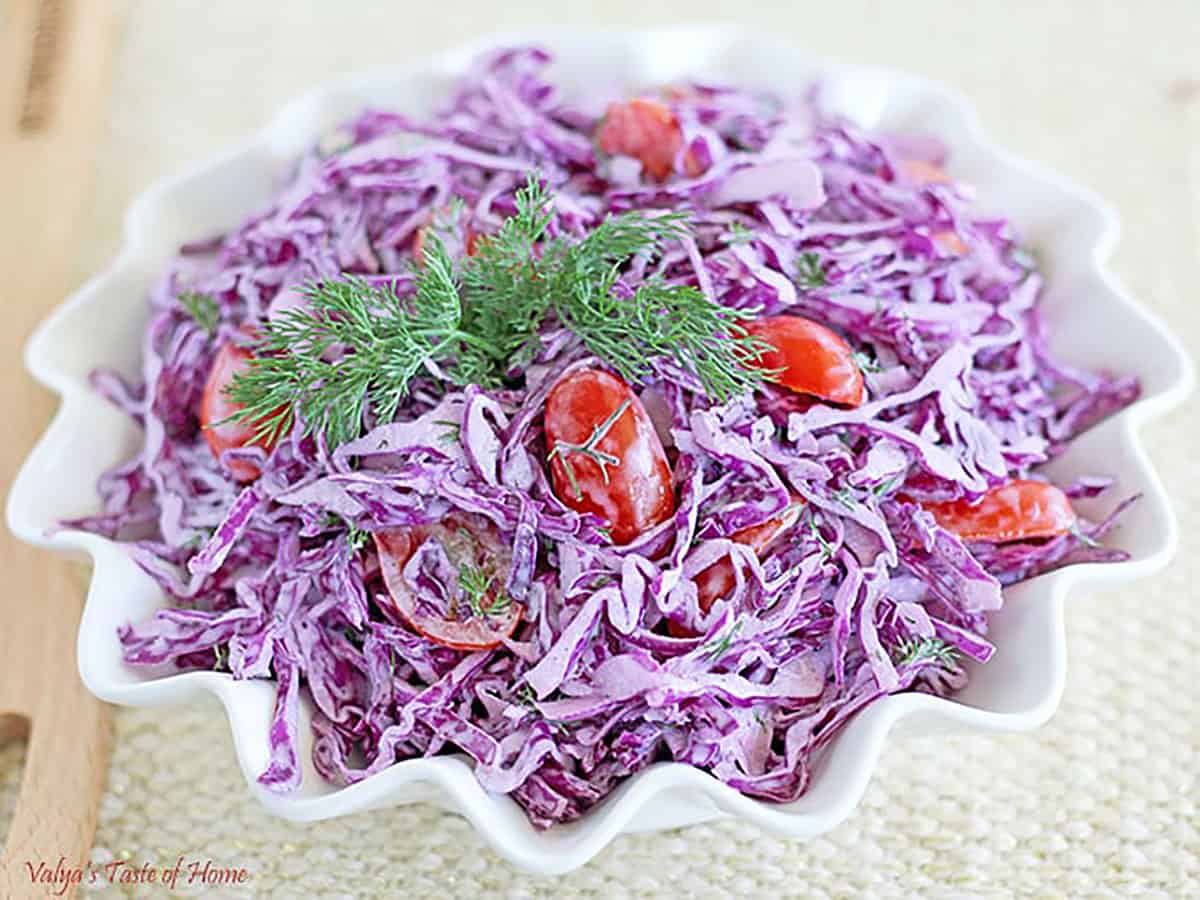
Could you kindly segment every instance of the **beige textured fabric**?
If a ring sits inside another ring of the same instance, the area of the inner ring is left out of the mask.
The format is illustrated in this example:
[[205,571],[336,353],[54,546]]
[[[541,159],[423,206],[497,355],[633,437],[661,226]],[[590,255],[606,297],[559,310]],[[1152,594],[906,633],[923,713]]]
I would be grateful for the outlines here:
[[[177,856],[248,868],[247,896],[604,896],[812,896],[817,897],[1200,896],[1200,836],[1197,832],[1198,662],[1200,649],[1200,479],[1197,408],[1193,403],[1148,430],[1144,437],[1178,504],[1183,538],[1178,562],[1160,577],[1117,591],[1072,598],[1067,615],[1071,667],[1062,709],[1051,723],[1036,734],[897,740],[888,748],[861,807],[847,823],[813,843],[791,843],[730,821],[671,833],[621,837],[592,864],[559,880],[530,879],[487,852],[465,821],[423,806],[386,810],[307,827],[268,818],[246,794],[221,710],[213,699],[188,708],[119,711],[109,787],[101,812],[94,859],[172,864]],[[1122,215],[1125,233],[1112,262],[1135,294],[1176,326],[1192,353],[1200,346],[1195,190],[1200,176],[1200,10],[1195,0],[1122,4],[1085,2],[875,2],[840,0],[756,9],[753,22],[815,54],[902,67],[953,83],[974,101],[989,132],[1014,151],[1045,162],[1105,195]],[[209,155],[251,131],[285,99],[332,74],[430,52],[489,30],[562,19],[562,3],[499,4],[470,0],[417,4],[148,0],[135,6],[124,45],[107,146],[102,149],[92,239],[81,248],[80,277],[107,261],[119,242],[120,217],[132,196],[152,179]],[[608,24],[722,20],[751,9],[711,0],[606,0],[576,14]],[[0,816],[10,809],[19,773],[19,749],[0,750]],[[152,896],[153,889],[110,889]]]

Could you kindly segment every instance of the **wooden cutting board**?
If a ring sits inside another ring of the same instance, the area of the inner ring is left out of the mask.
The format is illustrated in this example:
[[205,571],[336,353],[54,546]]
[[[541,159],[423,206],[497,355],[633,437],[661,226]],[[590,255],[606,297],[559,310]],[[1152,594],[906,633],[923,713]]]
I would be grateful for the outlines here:
[[[76,247],[92,194],[96,152],[106,127],[114,55],[126,9],[124,0],[1,0],[0,5],[0,213],[0,385],[5,421],[0,446],[0,482],[6,494],[18,467],[49,420],[55,400],[22,369],[22,347],[33,328],[76,285]],[[5,527],[0,534],[0,740],[28,736],[27,757],[19,797],[0,861],[0,897],[44,896],[59,888],[33,883],[27,865],[82,867],[87,863],[107,767],[108,709],[85,690],[77,673],[75,643],[83,596],[81,573],[54,555],[19,543]]]

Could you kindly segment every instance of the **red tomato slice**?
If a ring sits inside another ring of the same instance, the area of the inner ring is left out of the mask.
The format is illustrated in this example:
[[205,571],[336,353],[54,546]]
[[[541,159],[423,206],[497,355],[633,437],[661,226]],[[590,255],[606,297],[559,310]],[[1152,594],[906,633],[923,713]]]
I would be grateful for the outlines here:
[[[902,160],[897,164],[901,174],[911,181],[919,185],[938,184],[953,184],[953,180],[940,166],[921,160]],[[952,229],[943,229],[934,233],[931,238],[945,251],[960,256],[967,254],[968,248],[956,232]]]
[[779,315],[757,319],[745,324],[746,331],[772,346],[755,364],[765,369],[782,370],[777,377],[780,384],[793,392],[812,395],[830,402],[852,407],[861,406],[865,393],[863,375],[853,356],[853,352],[845,340],[825,326],[799,316]]
[[[417,229],[414,237],[412,249],[413,258],[419,266],[423,262],[424,244],[426,236],[437,215],[446,213],[450,207],[444,207],[437,213],[431,214],[428,221]],[[474,255],[476,248],[476,243],[479,236],[469,225],[463,225],[461,237],[466,254],[470,257]]]
[[964,500],[922,504],[941,526],[967,541],[989,541],[998,543],[1056,536],[1070,531],[1077,519],[1066,493],[1054,486],[1040,481],[1014,480],[988,491],[979,502],[972,504]]
[[[669,108],[654,100],[639,98],[610,104],[597,132],[597,143],[601,151],[610,155],[624,155],[638,159],[649,176],[660,181],[666,178],[673,170],[675,157],[683,145],[683,134],[677,118]],[[689,152],[684,159],[684,170],[691,178],[701,174],[703,168]]]
[[910,160],[901,160],[897,166],[903,176],[919,185],[936,184],[948,184],[954,181],[940,166],[921,160],[912,159]]
[[478,516],[454,514],[433,525],[391,529],[375,532],[373,537],[380,561],[381,571],[395,610],[413,629],[432,642],[455,650],[474,651],[493,648],[514,632],[524,609],[513,601],[494,614],[476,616],[467,608],[454,610],[454,614],[438,614],[420,602],[403,575],[403,569],[417,549],[428,540],[439,541],[451,562],[458,567],[466,565],[481,567],[492,575],[494,586],[484,594],[486,606],[494,603],[506,580],[511,563],[511,551],[499,538],[490,522]]
[[[896,168],[904,178],[920,186],[932,184],[951,184],[954,180],[939,166],[922,160],[908,159],[898,161]],[[945,229],[932,233],[932,239],[944,250],[958,256],[965,255],[968,251],[967,246],[953,229]]]
[[932,239],[944,250],[958,256],[966,255],[968,252],[968,247],[961,239],[956,231],[952,229],[945,229],[932,233]]
[[544,430],[554,492],[565,505],[579,511],[593,513],[606,520],[614,543],[624,544],[672,515],[675,505],[671,474],[664,448],[641,401],[623,379],[600,370],[586,369],[568,373],[555,384],[546,399]]
[[667,85],[661,89],[661,95],[671,102],[689,102],[701,96],[691,85]]
[[[798,497],[793,497],[792,503],[782,512],[761,524],[745,528],[733,533],[728,539],[749,546],[758,556],[785,531],[795,525],[804,501]],[[716,600],[728,594],[737,585],[732,562],[726,557],[699,573],[696,578],[699,605],[702,612],[707,612]]]
[[[226,449],[247,446],[260,446],[269,453],[275,442],[255,437],[257,423],[226,421],[243,407],[227,397],[226,391],[235,375],[248,369],[252,354],[248,349],[231,342],[224,345],[217,354],[204,389],[199,412],[199,418],[203,433],[214,456],[219,458]],[[239,482],[254,481],[260,474],[257,466],[247,461],[235,461],[229,466],[234,477]]]
[[[748,527],[733,533],[728,539],[749,546],[760,556],[782,533],[794,525],[798,518],[803,502],[802,498],[793,496],[791,505],[779,514],[758,525]],[[701,571],[695,578],[698,591],[698,603],[702,612],[707,613],[715,601],[729,594],[736,587],[736,576],[733,564],[728,556]],[[668,632],[674,637],[691,637],[696,636],[684,626],[668,620]]]

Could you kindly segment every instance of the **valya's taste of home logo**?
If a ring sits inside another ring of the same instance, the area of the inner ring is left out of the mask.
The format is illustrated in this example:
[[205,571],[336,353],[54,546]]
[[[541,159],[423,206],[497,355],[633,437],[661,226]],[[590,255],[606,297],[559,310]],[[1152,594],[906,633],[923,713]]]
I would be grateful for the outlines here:
[[246,884],[251,876],[244,867],[221,867],[209,859],[186,860],[180,855],[173,865],[160,866],[144,861],[140,865],[126,860],[116,860],[106,863],[69,864],[65,857],[60,857],[53,866],[44,861],[24,861],[31,884],[44,886],[56,895],[63,895],[73,886],[86,885],[140,885],[157,884],[172,890],[179,886],[220,886]]

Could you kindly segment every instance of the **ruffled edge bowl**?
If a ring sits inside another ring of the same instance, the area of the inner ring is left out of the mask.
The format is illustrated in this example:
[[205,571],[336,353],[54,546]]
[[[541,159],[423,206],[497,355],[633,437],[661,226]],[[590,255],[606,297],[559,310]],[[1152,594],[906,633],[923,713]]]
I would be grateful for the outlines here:
[[[1117,584],[1152,573],[1167,564],[1177,545],[1176,524],[1166,495],[1137,438],[1138,427],[1182,401],[1195,381],[1189,360],[1158,318],[1136,305],[1104,265],[1119,232],[1114,214],[1092,194],[1037,166],[1002,152],[985,138],[970,107],[955,93],[921,78],[874,66],[829,64],[805,56],[784,42],[725,25],[640,30],[535,29],[496,36],[412,65],[342,78],[312,90],[286,106],[259,134],[227,153],[151,186],[131,205],[122,250],[113,265],[80,288],[39,327],[27,345],[25,360],[31,374],[62,397],[60,408],[14,482],[6,508],[10,527],[23,541],[91,559],[92,575],[77,645],[81,676],[93,694],[113,703],[142,706],[176,703],[207,691],[220,699],[228,715],[238,758],[251,790],[272,813],[297,821],[322,819],[394,804],[427,801],[466,816],[499,854],[533,873],[558,874],[582,865],[622,832],[674,827],[722,816],[737,816],[778,834],[808,839],[846,819],[861,798],[888,734],[953,730],[1017,731],[1034,728],[1048,719],[1059,703],[1065,676],[1064,598],[1075,589]],[[751,800],[692,766],[661,762],[632,777],[579,821],[538,832],[510,798],[484,792],[464,758],[444,757],[403,761],[358,784],[338,789],[320,779],[311,765],[307,708],[301,723],[304,786],[292,796],[273,795],[255,782],[268,760],[267,733],[275,696],[271,681],[237,681],[213,671],[153,676],[124,666],[115,627],[146,616],[166,602],[156,586],[113,541],[79,531],[53,531],[56,522],[96,510],[95,477],[136,450],[137,429],[96,395],[87,382],[88,371],[105,364],[135,373],[149,285],[180,244],[232,227],[251,211],[267,203],[293,158],[328,130],[366,105],[428,110],[483,49],[533,42],[555,52],[555,75],[567,89],[609,83],[618,90],[690,75],[779,88],[822,80],[824,101],[864,125],[935,134],[950,145],[949,172],[977,186],[981,208],[1005,212],[1036,250],[1047,281],[1044,304],[1055,351],[1072,363],[1140,375],[1144,391],[1140,401],[1085,434],[1051,468],[1060,477],[1096,470],[1117,476],[1122,492],[1143,494],[1110,539],[1131,553],[1126,563],[1075,565],[1012,587],[991,626],[998,653],[953,700],[912,693],[883,698],[855,717],[816,762],[811,788],[797,802],[780,805]]]

